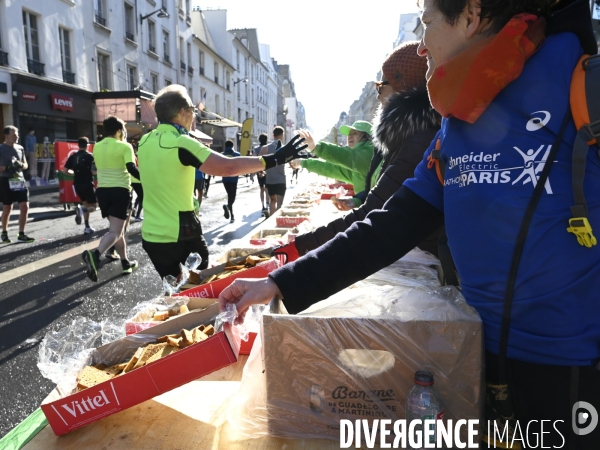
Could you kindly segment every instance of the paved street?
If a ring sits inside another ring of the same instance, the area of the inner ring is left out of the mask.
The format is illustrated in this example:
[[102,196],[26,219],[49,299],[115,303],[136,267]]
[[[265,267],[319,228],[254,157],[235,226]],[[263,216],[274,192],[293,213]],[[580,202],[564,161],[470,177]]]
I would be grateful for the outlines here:
[[[0,376],[3,382],[0,386],[0,438],[37,408],[48,393],[54,388],[54,384],[41,376],[37,367],[38,347],[46,332],[65,326],[81,315],[95,321],[101,321],[111,317],[123,318],[135,304],[162,294],[161,282],[141,246],[141,224],[132,224],[127,233],[128,250],[130,257],[139,261],[140,267],[130,277],[122,277],[119,262],[107,263],[101,268],[97,285],[86,278],[81,258],[82,246],[98,239],[106,233],[107,221],[100,218],[99,211],[93,214],[89,224],[97,230],[93,235],[83,235],[83,227],[75,224],[73,210],[65,211],[58,201],[58,189],[32,192],[30,221],[25,232],[37,240],[32,244],[13,243],[0,246]],[[221,254],[231,241],[247,234],[264,220],[261,216],[258,186],[247,181],[242,176],[239,183],[237,199],[234,208],[236,222],[231,224],[223,216],[222,205],[227,197],[221,182],[211,184],[207,199],[203,201],[201,222],[213,256]],[[9,235],[15,240],[17,233],[16,222],[10,222]],[[289,195],[293,195],[293,188],[288,190]]]

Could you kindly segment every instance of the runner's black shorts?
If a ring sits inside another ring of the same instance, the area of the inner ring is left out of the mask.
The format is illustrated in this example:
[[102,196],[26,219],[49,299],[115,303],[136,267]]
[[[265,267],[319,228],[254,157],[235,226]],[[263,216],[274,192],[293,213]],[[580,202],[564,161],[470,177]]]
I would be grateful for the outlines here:
[[87,183],[83,184],[74,184],[74,188],[77,195],[82,202],[86,202],[89,204],[94,204],[97,202],[93,183]]
[[108,188],[97,188],[96,195],[103,219],[110,216],[123,220],[128,219],[132,196],[129,189],[118,187],[112,187]]
[[6,206],[11,205],[16,202],[16,203],[29,202],[29,192],[27,188],[23,189],[25,190],[15,191],[11,190],[9,184],[9,178],[5,177],[0,177],[0,202]]
[[266,184],[266,176],[260,177],[261,176],[257,176],[258,181],[258,185],[261,187],[264,187]]
[[202,262],[198,269],[202,270],[208,268],[209,256],[208,247],[203,235],[201,235],[194,239],[170,243],[155,243],[142,240],[143,247],[161,278],[170,275],[177,277],[180,273],[180,263],[184,264],[189,254],[195,252],[199,253],[202,258]]
[[286,185],[285,183],[282,183],[278,184],[266,184],[266,188],[268,192],[269,196],[273,196],[277,195],[280,196],[285,196],[286,189]]

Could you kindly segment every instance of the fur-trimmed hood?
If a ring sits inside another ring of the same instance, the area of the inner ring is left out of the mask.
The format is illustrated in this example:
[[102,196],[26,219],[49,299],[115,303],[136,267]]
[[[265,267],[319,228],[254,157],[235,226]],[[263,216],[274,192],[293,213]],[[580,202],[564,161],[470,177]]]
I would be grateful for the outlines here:
[[431,106],[426,88],[416,88],[412,90],[393,94],[384,108],[380,106],[373,123],[374,132],[373,141],[374,145],[382,151],[384,156],[389,152],[399,148],[404,140],[419,132],[434,128],[439,128],[441,124],[441,116]]

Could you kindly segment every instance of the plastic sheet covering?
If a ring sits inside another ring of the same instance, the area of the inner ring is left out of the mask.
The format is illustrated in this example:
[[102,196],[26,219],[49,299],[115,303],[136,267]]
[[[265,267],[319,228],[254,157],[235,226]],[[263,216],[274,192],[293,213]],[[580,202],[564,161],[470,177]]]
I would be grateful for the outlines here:
[[127,321],[132,322],[151,322],[156,312],[166,312],[173,308],[177,308],[183,305],[187,305],[190,299],[185,296],[169,297],[171,296],[161,296],[151,300],[138,303],[130,310],[127,316],[128,317]]
[[228,420],[242,438],[272,436],[303,438],[328,438],[339,440],[339,420],[403,419],[406,395],[412,386],[414,373],[418,370],[429,370],[434,374],[435,385],[446,403],[446,419],[480,419],[482,414],[482,365],[483,343],[481,321],[475,310],[467,305],[459,291],[452,287],[440,287],[434,290],[397,286],[370,285],[343,290],[332,303],[331,298],[298,315],[265,313],[263,319],[261,332],[257,337],[245,367],[239,392],[229,403]]
[[188,283],[190,273],[190,270],[194,270],[201,265],[202,259],[198,253],[191,253],[186,260],[185,264],[180,264],[181,275],[178,279],[171,275],[168,275],[163,278],[163,286],[165,295],[169,296],[180,292],[182,286]]
[[[92,353],[96,347],[119,339],[124,336],[123,319],[111,319],[101,322],[96,322],[83,317],[78,317],[67,326],[57,330],[48,332],[42,341],[39,348],[37,365],[43,377],[47,378],[57,384],[63,383],[63,388],[70,392],[75,386],[75,379],[80,370],[89,363]],[[66,384],[62,381],[67,379]]]

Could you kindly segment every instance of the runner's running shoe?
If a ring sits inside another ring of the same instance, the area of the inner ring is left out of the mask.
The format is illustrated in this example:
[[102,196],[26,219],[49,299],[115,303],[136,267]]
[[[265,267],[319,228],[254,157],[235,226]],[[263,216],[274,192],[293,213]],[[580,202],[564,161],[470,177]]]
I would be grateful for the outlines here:
[[86,274],[91,281],[96,282],[98,281],[98,272],[100,260],[100,255],[97,249],[92,251],[88,250],[84,251],[82,255],[82,260],[86,263],[87,267]]
[[17,240],[20,242],[29,243],[33,242],[36,240],[33,238],[29,237],[23,233],[19,233]]
[[120,257],[118,253],[114,247],[112,247],[106,252],[105,257],[106,258],[112,261],[115,261],[120,260]]
[[2,242],[5,243],[11,243],[12,241],[8,236],[7,232],[2,232],[1,237]]
[[80,225],[82,223],[82,219],[84,214],[83,209],[81,205],[77,205],[75,212],[76,213],[75,220],[76,224]]
[[122,261],[122,267],[123,269],[122,274],[125,275],[131,274],[138,266],[138,262],[135,260],[124,260],[126,261]]
[[84,234],[91,234],[95,232],[96,230],[91,227],[86,227],[84,230]]
[[224,217],[227,219],[229,219],[230,215],[229,210],[227,205],[223,205],[224,213]]

